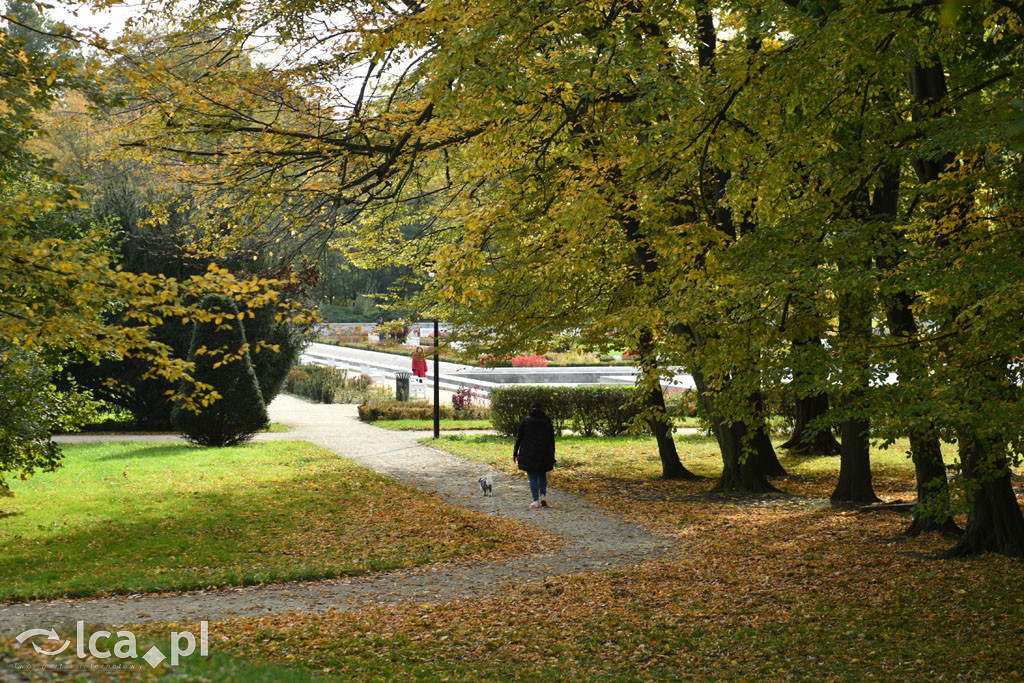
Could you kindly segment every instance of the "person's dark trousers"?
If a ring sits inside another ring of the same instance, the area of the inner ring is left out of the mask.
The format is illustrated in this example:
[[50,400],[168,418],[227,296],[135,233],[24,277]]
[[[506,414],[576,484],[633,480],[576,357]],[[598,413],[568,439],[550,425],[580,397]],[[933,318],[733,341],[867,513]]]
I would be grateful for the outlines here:
[[546,472],[528,472],[529,484],[532,498],[535,502],[542,496],[546,496],[547,479]]

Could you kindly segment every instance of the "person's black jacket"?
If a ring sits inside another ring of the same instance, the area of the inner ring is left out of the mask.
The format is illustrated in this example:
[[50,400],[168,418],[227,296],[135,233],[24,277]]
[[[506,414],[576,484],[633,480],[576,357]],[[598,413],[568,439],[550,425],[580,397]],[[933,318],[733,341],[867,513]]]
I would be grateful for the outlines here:
[[517,460],[519,469],[529,472],[547,472],[553,470],[555,463],[555,440],[553,424],[549,418],[543,412],[531,412],[521,423],[518,429],[513,455]]

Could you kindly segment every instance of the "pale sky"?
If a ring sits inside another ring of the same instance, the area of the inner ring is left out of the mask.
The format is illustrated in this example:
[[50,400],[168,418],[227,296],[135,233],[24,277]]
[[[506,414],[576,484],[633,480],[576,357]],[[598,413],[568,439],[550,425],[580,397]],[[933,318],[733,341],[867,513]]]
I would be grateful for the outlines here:
[[46,14],[53,20],[63,22],[74,28],[89,28],[98,30],[108,39],[113,39],[120,35],[126,22],[129,18],[139,16],[141,11],[141,2],[124,2],[98,13],[93,11],[87,3],[73,2],[62,2],[58,0],[53,7],[46,10]]

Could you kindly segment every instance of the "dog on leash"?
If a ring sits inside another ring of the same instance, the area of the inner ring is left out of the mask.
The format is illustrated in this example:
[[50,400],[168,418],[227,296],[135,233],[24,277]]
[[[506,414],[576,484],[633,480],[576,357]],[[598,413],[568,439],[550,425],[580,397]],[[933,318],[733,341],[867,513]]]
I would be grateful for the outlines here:
[[491,476],[483,476],[478,479],[478,483],[485,497],[493,495],[493,484]]

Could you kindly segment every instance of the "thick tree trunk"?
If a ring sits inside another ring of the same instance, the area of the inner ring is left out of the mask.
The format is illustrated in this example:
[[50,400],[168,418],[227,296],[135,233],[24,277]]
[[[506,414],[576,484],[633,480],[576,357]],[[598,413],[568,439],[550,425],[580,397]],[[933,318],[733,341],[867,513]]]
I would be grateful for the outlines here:
[[[833,433],[831,427],[821,426],[822,420],[829,410],[829,402],[827,394],[823,393],[798,398],[796,420],[794,430],[790,439],[779,446],[795,455],[820,455],[829,456],[840,455],[840,445]],[[813,423],[815,428],[810,428]]]
[[[915,510],[913,521],[904,533],[911,538],[923,532],[937,531],[947,534],[959,534],[961,530],[952,519],[946,473],[942,458],[939,440],[930,430],[914,429],[909,435],[911,450],[911,457],[914,462],[917,482],[918,506]],[[917,327],[911,307],[912,297],[907,293],[901,292],[890,301],[887,307],[887,320],[890,334],[897,338],[905,339],[917,335]],[[899,359],[897,369],[900,382],[911,384],[918,370],[904,359]],[[881,261],[883,267],[889,265]]]
[[713,491],[734,493],[755,494],[774,492],[779,492],[768,480],[763,472],[760,453],[752,443],[745,453],[744,448],[749,438],[749,431],[746,424],[742,422],[725,423],[719,418],[715,409],[713,396],[709,391],[703,372],[693,368],[692,373],[703,410],[710,422],[721,452],[723,463],[723,472]]
[[[780,474],[786,473],[777,459],[760,411],[756,409],[751,412],[761,421],[752,432],[744,422],[723,423],[715,408],[713,395],[709,392],[702,372],[698,368],[693,373],[699,396],[717,438],[723,458],[723,473],[714,490],[721,492],[760,493],[778,491],[767,480],[765,472]],[[728,170],[713,164],[709,170],[708,186],[702,190],[710,200],[711,212],[707,217],[720,232],[732,240],[736,239],[739,231],[730,209],[723,203],[730,174]],[[716,74],[715,59],[717,44],[717,32],[710,6],[702,0],[694,7],[697,38],[698,65],[712,80]],[[743,223],[749,233],[755,228],[752,224]],[[750,399],[756,403],[760,399],[756,396]]]
[[780,477],[788,474],[779,460],[769,435],[765,422],[762,420],[759,427],[755,433],[753,439],[753,446],[757,453],[758,465],[763,475],[770,477]]
[[[1002,454],[994,451],[995,446],[978,439],[970,430],[963,430],[958,441],[963,474],[968,479],[977,477],[987,463],[996,465],[996,469],[980,477],[980,489],[976,491],[967,526],[958,543],[944,555],[951,557],[971,555],[990,551],[1017,557],[1024,557],[1024,522],[1011,485]],[[944,65],[937,59],[926,65],[919,62],[912,65],[909,75],[909,88],[916,105],[912,113],[913,121],[922,121],[944,115],[941,106],[948,104],[948,93]],[[919,502],[927,500],[929,507],[948,508],[948,494],[938,441],[923,443],[921,460],[925,470],[918,470]],[[913,166],[920,183],[937,182],[943,173],[955,166],[957,155],[952,149],[941,154],[914,159]],[[897,302],[907,311],[895,310],[895,314],[914,319],[906,295],[900,295]],[[922,477],[930,476],[937,483],[931,488],[921,489]],[[950,518],[940,530],[961,531]],[[953,199],[942,211],[955,212],[957,200]],[[948,238],[940,236],[935,243],[941,247],[948,247]],[[918,459],[912,442],[912,453],[918,468]],[[969,203],[970,198],[959,201]]]
[[[687,469],[680,460],[674,439],[672,423],[666,412],[665,403],[660,381],[660,370],[658,366],[653,336],[648,329],[641,332],[637,349],[640,357],[640,381],[645,390],[645,404],[651,412],[650,426],[657,443],[662,467],[662,479],[676,479],[697,480],[702,478]],[[646,252],[644,263],[649,263],[654,259]]]
[[958,557],[976,555],[991,552],[1011,557],[1024,558],[1024,519],[1014,493],[1003,453],[1004,445],[988,443],[969,434],[960,434],[960,454],[965,476],[980,481],[980,488],[976,490],[966,529],[957,544],[943,555],[947,557]]
[[850,419],[841,423],[841,444],[839,480],[830,500],[833,505],[876,503],[880,501],[873,491],[869,452],[869,421],[865,419]]
[[779,447],[795,455],[838,455],[840,451],[839,444],[834,435],[832,422],[824,419],[829,410],[829,397],[822,391],[807,395],[807,387],[812,375],[804,368],[817,361],[816,357],[824,352],[820,335],[825,326],[820,314],[803,297],[797,296],[794,300],[789,322],[798,335],[793,339],[791,352],[793,380],[792,386],[796,387],[797,406],[794,429],[791,438]]
[[744,423],[740,422],[726,426],[722,426],[720,430],[716,430],[723,458],[723,472],[713,491],[720,493],[735,493],[754,494],[776,492],[780,491],[768,481],[763,472],[760,454]]

